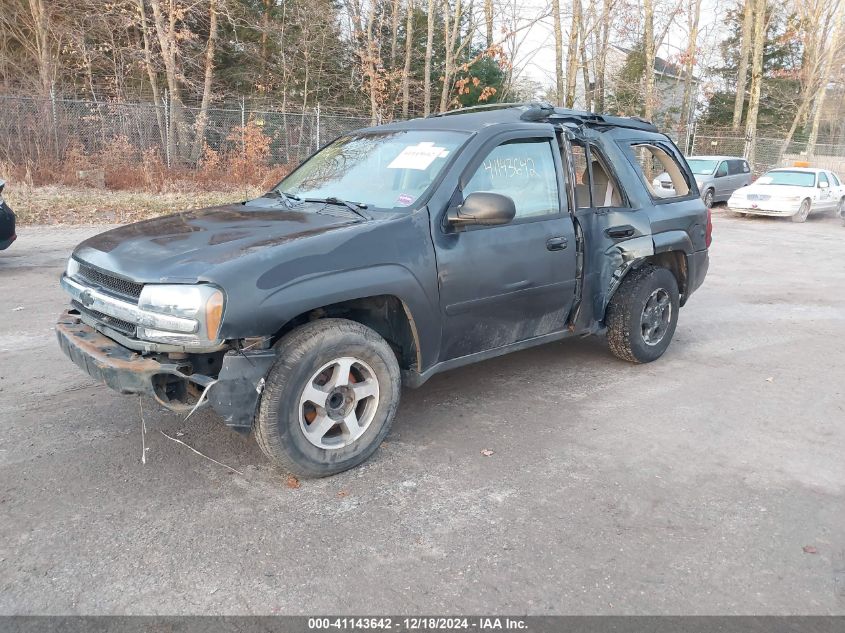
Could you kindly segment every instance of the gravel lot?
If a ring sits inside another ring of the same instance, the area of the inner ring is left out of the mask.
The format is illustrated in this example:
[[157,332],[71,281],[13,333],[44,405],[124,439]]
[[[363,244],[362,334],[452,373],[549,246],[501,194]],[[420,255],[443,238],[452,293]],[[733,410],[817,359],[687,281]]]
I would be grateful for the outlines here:
[[[813,219],[803,226],[773,219],[740,219],[716,216],[710,275],[682,313],[674,343],[665,357],[652,365],[633,367],[612,358],[600,338],[552,344],[437,376],[418,391],[406,390],[392,433],[372,460],[351,472],[291,488],[253,444],[204,413],[186,422],[145,399],[147,462],[142,465],[140,401],[96,385],[61,355],[51,325],[65,303],[56,280],[74,243],[105,228],[21,227],[18,241],[0,257],[0,613],[77,614],[303,614],[312,613],[845,614],[845,229],[833,218]],[[239,475],[166,438],[159,430],[244,473]]]

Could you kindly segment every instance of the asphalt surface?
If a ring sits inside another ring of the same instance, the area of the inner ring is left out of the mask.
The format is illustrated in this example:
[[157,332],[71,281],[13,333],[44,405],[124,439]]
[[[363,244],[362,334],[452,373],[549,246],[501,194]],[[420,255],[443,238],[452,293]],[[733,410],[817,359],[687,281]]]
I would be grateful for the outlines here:
[[[463,613],[562,614],[845,614],[845,228],[832,218],[813,219],[803,226],[780,220],[717,217],[710,275],[682,312],[675,339],[664,359],[646,366],[631,366],[612,357],[600,338],[561,342],[439,375],[417,391],[406,390],[392,432],[371,461],[349,473],[291,488],[250,439],[228,430],[208,412],[185,422],[148,400],[115,394],[82,374],[58,350],[52,325],[65,303],[56,280],[73,245],[101,228],[21,228],[15,246],[0,254],[0,614],[160,614]],[[161,432],[240,472],[205,459]],[[142,409],[146,427],[146,464],[142,464]]]

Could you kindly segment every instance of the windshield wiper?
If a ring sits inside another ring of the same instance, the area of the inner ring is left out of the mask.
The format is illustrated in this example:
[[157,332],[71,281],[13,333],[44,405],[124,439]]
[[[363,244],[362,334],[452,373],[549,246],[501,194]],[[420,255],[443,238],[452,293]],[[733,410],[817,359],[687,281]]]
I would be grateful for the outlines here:
[[291,202],[293,200],[301,203],[302,199],[300,196],[281,190],[277,189],[273,189],[262,196],[263,197],[269,197],[284,198],[286,205],[290,208],[293,206]]
[[360,217],[367,220],[371,220],[373,217],[361,210],[368,208],[367,204],[355,202],[350,202],[334,196],[330,196],[325,198],[305,198],[304,201],[306,202],[323,203],[344,206]]

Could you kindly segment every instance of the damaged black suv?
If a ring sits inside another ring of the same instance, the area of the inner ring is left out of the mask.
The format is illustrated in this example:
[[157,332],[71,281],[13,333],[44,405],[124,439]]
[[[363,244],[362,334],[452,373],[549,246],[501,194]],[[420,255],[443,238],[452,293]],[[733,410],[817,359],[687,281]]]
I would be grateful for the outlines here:
[[[72,301],[56,326],[60,347],[82,369],[121,393],[149,395],[174,412],[210,405],[228,425],[254,434],[261,448],[274,462],[300,476],[327,476],[367,460],[388,433],[403,385],[418,387],[435,373],[553,340],[605,331],[613,354],[634,363],[653,362],[668,348],[682,307],[706,276],[711,235],[710,217],[679,149],[649,122],[555,108],[539,103],[466,110],[361,130],[340,137],[309,158],[270,192],[255,200],[158,218],[114,229],[82,242],[74,251],[60,282]],[[663,198],[652,189],[653,176],[666,172],[675,195]]]

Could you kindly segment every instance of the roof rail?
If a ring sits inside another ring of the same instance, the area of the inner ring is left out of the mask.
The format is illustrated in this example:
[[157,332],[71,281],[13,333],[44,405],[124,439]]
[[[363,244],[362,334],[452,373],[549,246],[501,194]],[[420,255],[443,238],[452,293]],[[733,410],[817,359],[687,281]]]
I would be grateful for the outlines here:
[[444,112],[430,114],[428,118],[510,109],[522,111],[519,116],[520,120],[531,122],[569,122],[580,124],[628,128],[654,132],[659,131],[654,124],[639,117],[624,117],[595,113],[587,111],[556,107],[547,102],[537,101],[533,102],[520,102],[485,104],[461,108]]

